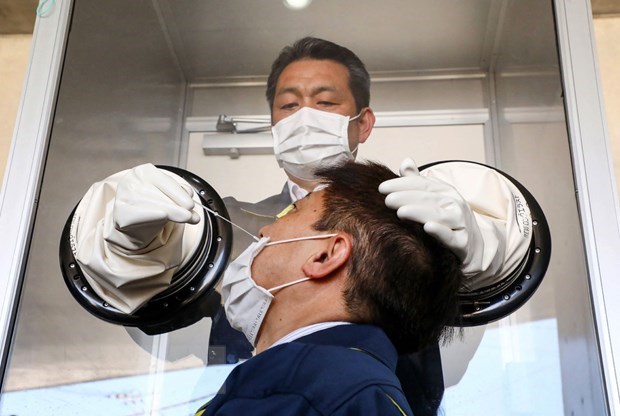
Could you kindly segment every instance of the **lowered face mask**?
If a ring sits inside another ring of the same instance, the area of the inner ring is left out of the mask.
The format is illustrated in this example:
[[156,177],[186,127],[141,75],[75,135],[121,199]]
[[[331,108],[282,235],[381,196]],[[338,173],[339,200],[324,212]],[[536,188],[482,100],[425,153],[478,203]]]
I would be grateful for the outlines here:
[[274,152],[280,166],[289,174],[296,178],[308,181],[315,181],[314,171],[320,167],[331,166],[354,159],[353,154],[357,149],[350,150],[348,136],[348,126],[350,122],[360,117],[361,113],[352,118],[335,113],[322,111],[307,107],[303,107],[293,114],[281,120],[272,127],[272,133],[274,140]]
[[224,301],[224,309],[227,318],[232,327],[242,332],[251,344],[255,347],[256,337],[273,298],[273,292],[310,279],[308,276],[268,289],[259,286],[251,276],[251,268],[253,260],[265,247],[280,244],[304,240],[329,238],[337,234],[327,234],[296,238],[285,240],[270,242],[268,237],[264,237],[253,243],[229,265],[225,272],[222,282],[222,297]]

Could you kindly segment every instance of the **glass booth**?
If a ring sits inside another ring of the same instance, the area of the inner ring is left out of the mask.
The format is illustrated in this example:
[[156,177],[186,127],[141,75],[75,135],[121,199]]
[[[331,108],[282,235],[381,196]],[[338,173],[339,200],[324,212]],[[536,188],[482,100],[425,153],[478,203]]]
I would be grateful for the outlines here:
[[[190,415],[214,394],[235,364],[214,360],[209,345],[210,318],[176,331],[155,335],[98,320],[79,305],[66,288],[59,265],[57,248],[67,217],[91,184],[119,171],[147,162],[184,168],[207,180],[221,195],[254,202],[280,192],[286,178],[274,159],[269,131],[247,132],[257,126],[243,118],[269,125],[269,109],[263,94],[271,63],[282,47],[308,34],[344,44],[359,55],[372,75],[371,102],[378,122],[368,142],[359,147],[358,158],[380,160],[396,171],[404,154],[413,157],[419,165],[439,160],[461,159],[487,163],[515,177],[531,191],[544,210],[551,230],[553,249],[550,266],[540,288],[522,308],[502,320],[465,330],[464,338],[441,348],[445,390],[441,411],[448,415],[601,415],[618,413],[613,352],[618,343],[611,319],[620,317],[604,300],[616,260],[612,250],[618,246],[615,194],[604,147],[605,135],[595,88],[586,88],[596,63],[579,56],[591,49],[591,38],[581,36],[590,18],[588,3],[539,0],[469,0],[316,1],[297,11],[278,1],[57,0],[36,23],[31,64],[6,182],[2,209],[8,238],[3,247],[4,328],[0,415],[53,414]],[[238,120],[232,132],[217,131],[220,114]],[[588,127],[589,141],[580,139]]]

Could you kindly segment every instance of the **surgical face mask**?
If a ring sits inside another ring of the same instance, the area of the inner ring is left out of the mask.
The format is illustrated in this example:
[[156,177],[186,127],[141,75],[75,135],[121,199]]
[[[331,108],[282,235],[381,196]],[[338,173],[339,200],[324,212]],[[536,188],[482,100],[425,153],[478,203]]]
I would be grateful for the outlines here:
[[316,181],[314,171],[320,167],[331,166],[354,159],[353,154],[357,149],[350,150],[348,136],[348,126],[350,122],[358,118],[362,112],[352,118],[335,113],[322,111],[307,107],[303,107],[293,114],[283,119],[272,127],[272,133],[274,140],[274,152],[280,167],[293,177],[308,181]]
[[331,237],[337,234],[327,234],[277,241],[269,243],[269,238],[265,237],[253,243],[234,261],[227,268],[222,281],[222,297],[224,301],[224,309],[228,320],[232,327],[242,332],[253,346],[255,345],[256,337],[273,298],[273,292],[310,279],[308,276],[268,289],[259,286],[253,279],[251,275],[251,268],[254,258],[267,246],[312,239],[322,239]]

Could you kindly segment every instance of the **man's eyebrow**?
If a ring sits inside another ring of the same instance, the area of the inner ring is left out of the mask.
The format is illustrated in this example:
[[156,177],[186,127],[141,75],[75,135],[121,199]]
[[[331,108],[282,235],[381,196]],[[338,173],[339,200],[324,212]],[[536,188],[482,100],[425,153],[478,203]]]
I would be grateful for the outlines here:
[[[317,95],[323,92],[340,92],[336,87],[328,85],[322,85],[320,86],[316,86],[311,89],[311,95]],[[289,93],[295,94],[299,94],[301,90],[298,86],[290,86],[283,88],[277,92],[276,96],[280,96]]]
[[336,87],[332,86],[319,86],[312,89],[312,95],[316,95],[322,92],[339,92],[339,91]]
[[296,87],[285,87],[287,88],[283,88],[276,93],[276,96],[279,96],[284,94],[291,93],[295,94],[300,90]]

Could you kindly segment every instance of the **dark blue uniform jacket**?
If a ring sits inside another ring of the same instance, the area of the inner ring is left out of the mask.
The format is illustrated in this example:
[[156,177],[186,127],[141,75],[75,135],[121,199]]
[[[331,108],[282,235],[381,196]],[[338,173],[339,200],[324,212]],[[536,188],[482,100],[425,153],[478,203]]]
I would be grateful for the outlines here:
[[374,326],[353,324],[336,326],[306,336],[289,343],[273,347],[248,360],[234,369],[215,398],[196,413],[201,416],[216,415],[270,415],[412,415],[395,373],[397,360],[397,354],[393,345],[381,329]]

